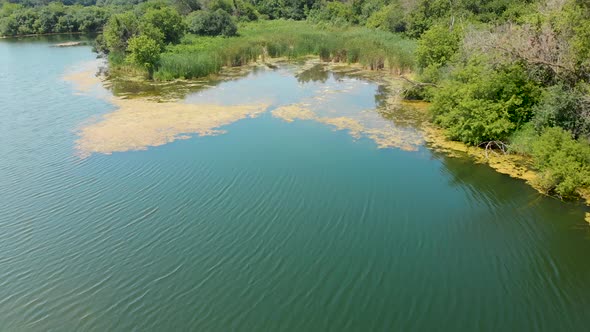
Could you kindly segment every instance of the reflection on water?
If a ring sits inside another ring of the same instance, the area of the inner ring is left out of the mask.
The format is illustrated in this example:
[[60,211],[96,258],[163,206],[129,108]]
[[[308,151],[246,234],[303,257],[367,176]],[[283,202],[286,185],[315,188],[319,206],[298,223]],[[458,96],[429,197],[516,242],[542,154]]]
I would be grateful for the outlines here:
[[[148,95],[155,91],[160,95],[140,99],[133,91],[137,86],[131,84],[126,92],[119,91],[118,95],[109,99],[117,108],[116,113],[105,115],[102,119],[81,128],[78,142],[79,154],[85,157],[95,153],[123,152],[133,150],[144,150],[148,147],[162,145],[180,139],[189,139],[191,134],[208,135],[226,133],[218,128],[243,119],[256,117],[270,108],[274,116],[290,122],[297,120],[312,120],[328,125],[337,130],[346,130],[355,140],[365,137],[374,141],[379,148],[398,148],[415,151],[424,141],[416,126],[397,126],[396,122],[385,118],[397,118],[402,114],[400,104],[390,102],[391,96],[396,94],[391,85],[386,88],[359,75],[354,76],[344,73],[328,70],[324,64],[309,62],[301,66],[285,63],[276,70],[258,68],[245,74],[243,68],[239,75],[235,70],[228,70],[220,76],[225,78],[207,82],[188,83],[180,93],[193,90],[184,102],[165,100],[171,98],[166,89],[181,84],[157,85],[157,90],[149,90]],[[101,87],[102,82],[83,66],[66,75],[65,79],[75,83],[80,91],[86,92]],[[387,92],[390,97],[384,97]]]
[[303,83],[316,82],[325,83],[330,76],[330,72],[326,69],[324,65],[320,64],[314,64],[311,68],[302,71],[296,75],[298,82]]
[[[583,219],[585,208],[541,196],[521,182],[465,160],[434,153],[421,145],[413,153],[394,148],[379,149],[372,139],[353,139],[348,131],[334,132],[320,119],[351,118],[366,127],[379,124],[378,118],[362,118],[362,111],[391,107],[374,101],[380,85],[353,75],[335,78],[331,67],[326,81],[297,81],[298,66],[266,70],[188,94],[186,103],[225,105],[265,102],[270,109],[256,118],[243,119],[222,127],[228,134],[180,140],[143,151],[97,154],[81,159],[74,155],[80,123],[116,112],[116,106],[107,99],[76,91],[61,78],[71,65],[94,60],[89,47],[51,48],[47,42],[0,41],[0,195],[0,331],[9,331],[405,331],[586,331],[590,323],[590,268],[585,254],[590,251],[590,233]],[[300,104],[318,120],[288,122],[273,116],[272,110]],[[402,124],[394,115],[392,127],[411,129],[411,123]]]

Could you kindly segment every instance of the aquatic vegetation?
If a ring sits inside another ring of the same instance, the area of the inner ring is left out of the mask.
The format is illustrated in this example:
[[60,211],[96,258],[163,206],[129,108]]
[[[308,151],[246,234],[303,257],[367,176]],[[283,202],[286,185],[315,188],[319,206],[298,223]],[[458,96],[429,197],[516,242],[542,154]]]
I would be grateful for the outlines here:
[[120,152],[136,150],[144,150],[151,146],[157,146],[169,143],[175,140],[191,138],[190,134],[197,134],[201,136],[220,134],[224,132],[216,129],[217,128],[248,117],[255,117],[265,111],[268,105],[262,104],[251,104],[231,106],[192,104],[177,102],[168,102],[160,103],[147,99],[128,99],[114,98],[110,101],[118,108],[115,112],[106,115],[98,122],[81,128],[79,133],[80,138],[77,142],[77,148],[81,157],[86,157],[93,153],[109,154],[115,152]]
[[192,35],[185,36],[181,44],[169,47],[167,51],[161,55],[160,65],[153,77],[157,79],[166,80],[178,78],[195,78],[217,73],[224,66],[239,66],[258,60],[264,61],[270,58],[285,57],[293,60],[308,55],[318,55],[322,60],[346,63],[358,63],[369,69],[387,69],[398,73],[410,70],[413,65],[414,42],[392,33],[357,27],[353,28],[321,28],[305,22],[276,20],[277,21],[264,21],[244,24],[240,27],[239,36],[227,38],[219,37],[207,37]]

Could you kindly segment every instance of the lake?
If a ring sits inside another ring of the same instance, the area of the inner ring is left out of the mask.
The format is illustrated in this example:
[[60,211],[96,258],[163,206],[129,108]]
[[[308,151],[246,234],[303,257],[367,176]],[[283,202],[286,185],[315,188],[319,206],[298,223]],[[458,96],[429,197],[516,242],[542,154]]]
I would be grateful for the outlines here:
[[378,112],[384,91],[376,82],[327,70],[283,63],[276,70],[260,68],[229,79],[203,83],[184,92],[173,113],[163,105],[149,110],[170,118],[171,123],[145,123],[134,112],[137,107],[104,91],[82,91],[63,77],[96,59],[89,46],[54,49],[55,39],[1,40],[0,48],[0,331],[520,331],[586,331],[590,325],[590,229],[583,216],[589,209],[578,203],[566,203],[539,194],[526,184],[466,159],[450,157],[427,148],[414,128],[393,123]]

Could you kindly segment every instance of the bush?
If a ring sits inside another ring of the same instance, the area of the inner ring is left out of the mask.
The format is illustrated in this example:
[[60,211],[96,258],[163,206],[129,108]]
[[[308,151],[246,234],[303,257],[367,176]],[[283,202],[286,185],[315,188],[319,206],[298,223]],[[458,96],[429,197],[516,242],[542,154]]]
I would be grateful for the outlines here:
[[394,32],[402,32],[406,31],[406,25],[405,16],[402,9],[400,5],[396,4],[391,4],[381,8],[381,9],[375,12],[367,19],[366,26],[372,28],[376,28],[387,31]]
[[564,198],[576,197],[578,188],[590,185],[590,145],[586,142],[578,141],[572,138],[572,134],[558,127],[546,128],[543,133],[532,143],[531,148],[533,159],[537,168],[541,171],[537,184],[544,190],[549,193],[555,193]]
[[127,52],[129,53],[126,60],[131,63],[139,66],[147,70],[150,76],[151,77],[160,57],[160,47],[156,41],[144,35],[129,38]]
[[348,25],[356,22],[356,16],[355,16],[351,5],[336,1],[334,2],[329,2],[322,6],[318,8],[310,10],[308,16],[308,20],[313,23],[329,22],[335,25]]
[[439,89],[434,90],[433,103],[432,108],[435,122],[446,128],[451,139],[457,140],[472,145],[477,145],[485,141],[504,140],[532,118],[532,107],[537,103],[540,93],[540,89],[535,82],[531,81],[522,67],[516,64],[494,68],[482,63],[479,59],[475,58],[466,65],[455,70],[450,79],[442,83]]
[[235,2],[236,6],[235,13],[239,21],[246,21],[244,22],[254,21],[258,20],[259,14],[254,5],[249,2],[241,0],[236,0]]
[[416,56],[417,64],[425,75],[428,81],[436,81],[438,78],[437,71],[448,63],[458,51],[463,38],[462,31],[458,28],[450,30],[448,26],[440,25],[435,25],[425,32],[418,42],[418,46],[416,52]]
[[233,36],[237,34],[237,27],[231,16],[225,11],[221,9],[218,9],[213,12],[199,11],[193,13],[187,17],[188,27],[188,31],[195,34],[207,36],[218,36],[216,35]]
[[110,52],[124,52],[127,48],[127,44],[128,40],[139,33],[139,21],[135,14],[131,12],[126,12],[119,14],[113,15],[106,24],[103,32],[103,36],[106,47]]
[[587,89],[585,85],[579,84],[574,90],[563,85],[559,85],[548,88],[544,94],[542,101],[534,110],[535,114],[533,122],[538,130],[547,127],[558,126],[573,133],[574,137],[590,137],[590,100]]
[[182,18],[176,10],[169,7],[165,7],[161,9],[148,9],[141,19],[142,23],[151,25],[162,31],[164,38],[164,43],[178,43],[184,34],[185,26]]
[[509,139],[508,152],[523,155],[532,155],[532,148],[533,142],[537,140],[539,135],[536,129],[531,123],[527,123],[519,130],[514,133]]

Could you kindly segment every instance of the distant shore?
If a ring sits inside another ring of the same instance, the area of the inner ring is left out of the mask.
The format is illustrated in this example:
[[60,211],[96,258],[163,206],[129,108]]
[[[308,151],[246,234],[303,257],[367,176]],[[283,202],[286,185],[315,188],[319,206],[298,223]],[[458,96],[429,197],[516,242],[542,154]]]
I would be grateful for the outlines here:
[[7,39],[24,38],[35,37],[46,36],[67,35],[82,35],[89,34],[91,33],[79,32],[65,32],[61,33],[53,33],[33,34],[28,34],[9,36],[0,36],[0,39]]

